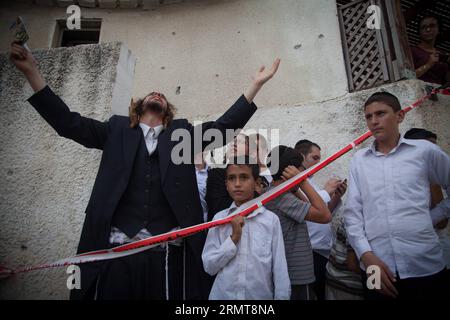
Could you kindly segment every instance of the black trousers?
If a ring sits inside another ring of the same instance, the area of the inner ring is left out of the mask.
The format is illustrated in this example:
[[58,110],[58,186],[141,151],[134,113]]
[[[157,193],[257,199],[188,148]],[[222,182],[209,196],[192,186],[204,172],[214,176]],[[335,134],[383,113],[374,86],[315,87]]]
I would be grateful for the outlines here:
[[317,297],[317,300],[325,300],[325,296],[326,274],[326,265],[328,261],[328,259],[319,254],[314,251],[313,250],[314,271],[315,277],[316,279],[314,283],[314,290]]
[[139,253],[121,258],[114,259],[106,261],[102,266],[96,286],[96,299],[101,300],[124,300],[135,299],[166,300],[167,296],[171,300],[183,300],[183,247],[169,245],[168,254],[165,248],[158,247]]
[[317,300],[316,294],[315,293],[313,284],[308,284],[304,285],[291,285],[291,296],[290,300]]
[[[449,281],[448,271],[445,269],[437,273],[429,276],[412,278],[401,279],[397,273],[397,280],[394,285],[398,292],[397,300],[424,300],[431,299],[435,300],[440,299],[449,299],[450,284]],[[393,299],[375,290],[369,290],[366,285],[367,281],[367,276],[365,271],[362,271],[362,276],[364,291],[364,298],[367,300],[391,300]]]

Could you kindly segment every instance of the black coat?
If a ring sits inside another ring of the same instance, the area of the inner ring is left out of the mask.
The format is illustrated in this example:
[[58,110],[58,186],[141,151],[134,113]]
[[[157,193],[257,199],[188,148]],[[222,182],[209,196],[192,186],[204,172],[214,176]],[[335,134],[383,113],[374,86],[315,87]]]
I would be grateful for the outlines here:
[[226,178],[226,168],[213,168],[208,172],[207,189],[205,199],[207,203],[208,209],[208,221],[213,221],[214,215],[223,210],[229,208],[233,201],[228,192],[226,186],[225,182]]
[[[130,129],[130,122],[128,117],[114,115],[108,121],[102,122],[82,116],[78,113],[70,111],[66,104],[47,86],[35,94],[28,100],[38,112],[56,131],[61,136],[75,141],[86,147],[103,150],[101,161],[88,206],[77,253],[81,253],[108,248],[112,217],[122,195],[126,189],[142,133],[140,127]],[[186,119],[175,119],[158,137],[157,150],[159,154],[162,184],[163,191],[181,228],[202,223],[202,211],[196,181],[194,164],[174,164],[170,158],[171,152],[177,141],[171,141],[171,133],[176,129],[186,129],[193,138],[194,131],[200,130],[203,132],[210,128],[220,129],[225,139],[225,130],[243,128],[256,110],[256,105],[248,103],[242,95],[227,112],[214,122],[206,122],[194,128]],[[200,277],[204,274],[201,259],[201,254],[205,239],[204,232],[186,238],[189,259],[187,269],[188,275],[187,298],[207,298],[207,289],[203,290]],[[90,291],[97,276],[101,263],[90,263],[81,265],[81,289],[72,291],[71,298],[90,298]],[[203,147],[211,142],[205,141]]]

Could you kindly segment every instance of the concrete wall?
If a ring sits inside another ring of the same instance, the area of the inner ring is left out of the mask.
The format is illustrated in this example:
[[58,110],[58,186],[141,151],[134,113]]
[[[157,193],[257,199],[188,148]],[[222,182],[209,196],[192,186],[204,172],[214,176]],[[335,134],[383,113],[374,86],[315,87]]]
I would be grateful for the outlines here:
[[[334,0],[188,0],[182,3],[160,6],[153,10],[81,8],[83,18],[102,18],[100,42],[120,41],[126,44],[137,58],[136,71],[133,88],[133,96],[142,96],[154,90],[162,91],[179,108],[179,117],[194,117],[218,113],[230,102],[243,92],[255,71],[263,64],[269,65],[277,57],[282,58],[282,64],[276,77],[256,99],[262,108],[326,100],[344,95],[348,89],[339,32],[336,4]],[[31,48],[47,48],[51,46],[56,19],[67,18],[65,8],[51,7],[23,4],[12,1],[0,1],[0,28],[5,31],[16,15],[21,15],[27,24],[31,38],[29,44]],[[0,51],[8,50],[8,33],[0,33]],[[180,94],[176,93],[180,86]]]
[[[324,102],[300,104],[296,105],[276,107],[258,110],[247,125],[245,129],[279,129],[279,143],[293,147],[299,139],[308,139],[317,143],[321,146],[323,159],[342,148],[368,130],[364,118],[362,107],[366,99],[375,92],[381,90],[390,92],[398,97],[403,107],[408,106],[426,94],[425,83],[419,80],[407,80],[372,89],[350,94]],[[443,150],[450,154],[450,97],[440,95],[438,102],[431,103],[428,101],[418,108],[408,113],[400,128],[402,133],[413,127],[421,127],[435,132],[438,136],[438,143]],[[355,150],[350,152],[326,168],[317,173],[315,178],[319,184],[324,184],[329,177],[336,176],[343,179],[348,177],[348,167],[351,157],[359,148],[367,146],[374,141],[372,137]],[[218,118],[219,114],[203,119],[208,120]]]
[[[87,149],[69,140],[61,138],[50,128],[26,100],[33,93],[24,77],[15,70],[5,55],[0,54],[0,251],[0,264],[15,268],[53,261],[75,254],[84,217],[84,211],[88,201],[102,153],[97,150]],[[126,68],[132,58],[128,50],[118,42],[109,44],[93,45],[37,51],[35,55],[51,88],[75,111],[98,120],[105,120],[110,117],[115,96],[119,94],[129,102],[131,97],[130,84],[126,85],[124,80],[134,71]],[[68,297],[66,268],[29,272],[0,282],[0,299],[63,299]]]
[[[382,89],[396,94],[405,107],[424,95],[425,83],[416,80],[404,81],[371,90],[348,94],[337,25],[335,2],[326,0],[308,1],[231,0],[226,1],[192,1],[159,8],[155,11],[82,9],[84,16],[104,19],[100,41],[123,40],[136,57],[136,72],[133,78],[134,58],[123,46],[112,44],[36,52],[46,79],[71,107],[85,115],[104,120],[112,113],[126,114],[130,95],[141,96],[154,89],[163,91],[179,107],[179,117],[187,117],[191,120],[215,120],[245,88],[251,75],[261,63],[269,63],[276,55],[283,59],[278,73],[255,100],[260,107],[246,128],[280,129],[280,143],[292,146],[299,139],[306,138],[321,144],[324,157],[336,151],[367,130],[362,112],[362,103],[374,91]],[[77,245],[85,207],[92,187],[100,156],[98,151],[85,149],[72,142],[59,138],[24,100],[31,94],[31,90],[8,63],[5,55],[0,55],[0,173],[0,263],[14,267],[49,261],[72,255]],[[0,283],[0,298],[62,299],[67,297],[65,269],[31,272]],[[46,48],[51,43],[55,19],[65,17],[63,8],[46,8],[23,5],[5,5],[3,1],[0,5],[0,20],[3,24],[20,13],[29,25],[31,48]],[[402,133],[414,126],[426,128],[438,133],[440,146],[450,153],[450,97],[441,97],[439,102],[426,105],[409,113],[402,127]],[[347,177],[352,151],[318,174],[316,179],[320,185],[330,176]],[[3,32],[0,36],[0,50],[7,50],[6,37]],[[181,94],[174,93],[179,85]]]

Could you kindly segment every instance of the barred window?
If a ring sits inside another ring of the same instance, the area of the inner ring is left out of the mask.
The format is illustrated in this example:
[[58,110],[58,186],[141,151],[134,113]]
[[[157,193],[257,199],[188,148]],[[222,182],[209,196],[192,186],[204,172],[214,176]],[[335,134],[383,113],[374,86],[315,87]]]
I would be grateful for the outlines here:
[[344,0],[337,0],[338,14],[343,48],[348,80],[349,91],[352,92],[370,88],[405,78],[411,78],[415,76],[407,41],[403,40],[406,35],[406,29],[402,20],[398,21],[400,9],[398,1],[368,0],[358,0],[354,1]]

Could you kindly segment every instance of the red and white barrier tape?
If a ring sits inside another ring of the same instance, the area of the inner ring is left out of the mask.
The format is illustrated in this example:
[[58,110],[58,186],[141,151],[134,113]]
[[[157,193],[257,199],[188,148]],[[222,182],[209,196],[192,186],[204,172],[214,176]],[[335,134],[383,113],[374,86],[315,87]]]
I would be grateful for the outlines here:
[[[50,263],[22,268],[14,270],[0,267],[0,277],[2,276],[26,272],[34,270],[44,269],[105,260],[123,257],[141,252],[157,246],[163,243],[169,242],[179,238],[186,237],[213,227],[229,223],[236,215],[246,216],[258,208],[264,205],[292,188],[330,164],[372,136],[372,132],[368,131],[343,148],[316,165],[300,173],[289,180],[272,189],[260,196],[242,205],[236,213],[225,218],[219,220],[208,222],[169,232],[109,249],[94,251],[77,255]],[[450,89],[443,90],[433,90],[431,94],[426,95],[411,105],[403,109],[406,113],[417,107],[434,94],[440,93],[446,95],[450,95]]]

